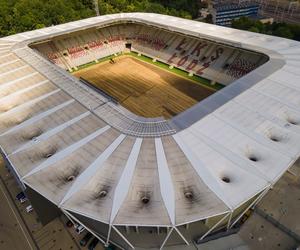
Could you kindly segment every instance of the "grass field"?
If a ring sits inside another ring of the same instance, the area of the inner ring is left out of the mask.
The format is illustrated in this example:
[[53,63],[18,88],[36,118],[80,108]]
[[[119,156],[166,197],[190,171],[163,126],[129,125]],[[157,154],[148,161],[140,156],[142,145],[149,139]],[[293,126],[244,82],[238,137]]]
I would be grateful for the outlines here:
[[173,73],[147,62],[130,55],[125,55],[114,58],[115,62],[114,65],[107,60],[89,67],[85,67],[73,73],[77,78],[81,77],[93,84],[96,87],[104,91],[115,98],[123,106],[135,114],[146,117],[157,117],[162,116],[166,118],[170,118],[192,106],[216,91],[214,89],[204,86],[177,74]]

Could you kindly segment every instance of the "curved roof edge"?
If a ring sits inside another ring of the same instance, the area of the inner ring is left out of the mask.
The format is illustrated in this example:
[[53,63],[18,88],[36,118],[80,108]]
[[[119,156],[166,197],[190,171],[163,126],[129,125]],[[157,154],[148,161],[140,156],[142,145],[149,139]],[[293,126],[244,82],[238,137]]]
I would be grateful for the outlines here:
[[[179,151],[192,175],[198,177],[224,204],[233,209],[274,183],[300,156],[300,72],[300,43],[286,39],[221,27],[163,15],[140,13],[128,13],[96,17],[10,36],[0,39],[0,57],[8,53],[15,53],[38,72],[55,83],[58,89],[47,85],[40,96],[30,98],[45,98],[59,93],[71,86],[62,84],[69,82],[78,94],[77,99],[70,94],[58,108],[69,108],[78,109],[79,104],[71,101],[75,99],[85,108],[80,117],[80,126],[84,127],[89,122],[86,130],[73,140],[69,140],[55,151],[56,156],[48,159],[48,154],[35,158],[36,162],[31,162],[30,156],[34,154],[40,144],[46,144],[51,137],[55,137],[52,142],[63,141],[62,139],[72,137],[63,130],[65,125],[71,127],[78,120],[64,121],[63,126],[52,127],[42,141],[26,144],[26,150],[18,152],[15,147],[23,147],[23,142],[14,140],[22,126],[31,126],[26,121],[11,128],[0,135],[1,150],[21,179],[33,169],[37,169],[36,173],[23,178],[24,183],[32,181],[37,189],[50,199],[51,193],[42,189],[46,181],[40,186],[39,181],[48,177],[48,173],[56,171],[55,164],[69,168],[64,158],[71,156],[80,160],[80,155],[70,155],[76,150],[94,139],[104,147],[93,154],[94,161],[89,162],[85,159],[85,171],[79,175],[80,184],[89,181],[90,176],[97,170],[99,174],[104,161],[109,169],[108,157],[120,157],[115,147],[122,143],[121,139],[125,138],[120,152],[127,149],[124,155],[141,156],[146,159],[151,154],[153,167],[159,174],[168,175],[172,164],[176,167],[175,157]],[[27,46],[30,42],[61,34],[116,21],[129,20],[147,23],[195,36],[199,36],[263,53],[269,56],[270,61],[218,93],[202,102],[181,115],[171,120],[172,125],[167,124],[162,130],[139,133],[132,133],[116,126],[108,126],[102,121],[95,121],[94,116],[102,117],[94,112],[95,108],[105,101],[101,96],[75,82],[55,66],[48,63]],[[162,205],[162,211],[168,210],[169,214],[174,215],[174,204],[171,204],[164,190],[159,189],[163,197],[160,203],[169,205],[166,210]],[[137,147],[131,150],[126,144],[133,145],[134,141],[141,141],[144,151]],[[158,185],[160,189],[171,188],[171,180],[168,176],[168,185]],[[57,107],[49,107],[41,115],[47,115]],[[125,157],[121,164],[131,164],[131,159]],[[28,118],[32,124],[36,117],[42,118],[40,113],[35,117]],[[58,188],[61,195],[69,188],[65,186],[65,190]],[[135,137],[162,137],[159,139],[149,138],[137,138]],[[140,168],[144,167],[142,158],[139,163]],[[95,163],[101,162],[96,170]],[[3,84],[13,84],[14,80]],[[90,114],[84,114],[88,108]],[[136,162],[131,167],[136,169]],[[162,184],[159,179],[157,184]],[[39,82],[36,86],[43,84]]]
[[[143,23],[166,29],[175,32],[192,36],[211,40],[239,48],[250,50],[265,54],[269,57],[269,61],[259,67],[233,83],[181,113],[169,120],[146,119],[135,115],[125,109],[119,108],[112,104],[109,105],[114,112],[118,112],[128,124],[134,123],[151,125],[150,131],[141,133],[129,130],[111,123],[109,119],[105,120],[112,126],[115,127],[124,133],[139,136],[161,136],[173,134],[183,129],[187,128],[202,118],[211,113],[226,103],[253,86],[260,81],[264,80],[274,73],[279,71],[286,63],[286,59],[283,52],[277,49],[278,47],[291,48],[299,46],[298,42],[280,38],[208,24],[193,21],[170,16],[156,14],[142,13],[123,13],[90,18],[28,32],[22,33],[4,38],[4,39],[16,41],[16,45],[12,47],[13,51],[42,73],[51,79],[51,73],[44,69],[50,67],[65,78],[87,92],[86,96],[92,95],[95,99],[100,97],[93,90],[89,89],[74,77],[68,74],[43,58],[31,49],[28,44],[43,39],[47,39],[64,34],[70,33],[84,29],[126,21]],[[99,106],[99,101],[97,106],[87,106],[85,102],[80,102],[88,108],[93,109]],[[42,65],[44,63],[44,67],[38,67]]]

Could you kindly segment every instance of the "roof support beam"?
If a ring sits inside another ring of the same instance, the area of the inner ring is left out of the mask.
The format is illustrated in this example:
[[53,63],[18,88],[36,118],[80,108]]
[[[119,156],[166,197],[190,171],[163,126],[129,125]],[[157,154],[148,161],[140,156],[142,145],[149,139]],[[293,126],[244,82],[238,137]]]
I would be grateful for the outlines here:
[[117,185],[115,190],[114,195],[111,213],[109,226],[107,242],[108,243],[111,231],[111,228],[114,220],[128,192],[135,167],[136,163],[139,153],[142,142],[142,139],[136,139],[129,156],[125,167]]
[[63,205],[67,200],[71,198],[71,196],[81,189],[82,186],[86,184],[89,179],[92,178],[97,171],[103,166],[103,162],[107,160],[107,159],[121,143],[124,139],[126,136],[122,134],[116,139],[98,156],[95,161],[84,170],[75,180],[71,187],[63,198],[59,205],[59,207],[63,206]]
[[29,68],[29,65],[26,64],[26,65],[21,66],[5,72],[4,73],[0,73],[0,77],[2,77],[13,73],[17,71],[25,68]]
[[61,91],[60,89],[55,89],[55,90],[40,96],[39,96],[36,98],[29,100],[28,101],[17,106],[5,112],[0,114],[0,117],[6,115],[12,115],[14,113],[19,111],[28,106],[33,105],[42,100],[48,98],[48,97],[57,93]]
[[8,54],[10,53],[7,53],[11,51],[9,50],[2,50],[4,51],[0,51],[1,55]]
[[174,227],[175,230],[184,241],[186,245],[189,245],[189,243],[179,230],[177,227]]
[[0,64],[1,67],[14,63],[19,61],[22,59],[17,59],[13,60],[3,63]]
[[136,249],[134,247],[122,233],[114,226],[112,226],[112,227],[119,235],[132,249]]
[[99,129],[85,137],[71,145],[60,151],[41,163],[41,164],[37,166],[23,177],[22,179],[23,179],[31,175],[36,173],[41,170],[46,168],[52,165],[58,161],[64,158],[92,140],[106,131],[110,128],[110,126],[106,126]]
[[14,154],[17,153],[34,145],[39,142],[44,141],[54,135],[60,132],[66,128],[74,124],[82,119],[86,117],[90,114],[89,110],[88,112],[83,113],[76,117],[70,120],[65,122],[66,123],[61,124],[54,128],[44,133],[30,141],[26,143],[17,149],[13,152],[10,154]]
[[0,58],[3,58],[8,56],[13,55],[13,53],[9,53],[7,54],[1,55]]
[[172,227],[170,231],[169,229],[169,231],[161,246],[160,245],[160,250],[163,249],[163,248],[170,236],[174,229],[174,227]]
[[0,85],[0,89],[9,87],[14,84],[18,82],[34,76],[39,74],[38,72],[35,72],[31,73],[27,75],[21,77],[10,81],[8,81]]
[[1,136],[4,135],[14,132],[22,128],[30,125],[46,117],[71,104],[76,100],[72,99],[71,99],[52,108],[36,115],[29,119],[15,126],[1,134],[0,134]]
[[198,159],[190,149],[182,140],[178,134],[174,134],[173,137],[178,145],[184,153],[199,176],[212,191],[221,199],[228,208],[231,208],[231,204],[226,200],[228,200],[224,192],[212,174],[207,170],[205,165]]
[[160,189],[163,200],[172,224],[174,227],[175,223],[175,196],[174,189],[170,172],[169,171],[168,165],[163,146],[162,142],[160,138],[156,138],[155,141],[155,145],[157,161],[157,164],[159,176]]
[[203,239],[210,233],[219,225],[232,213],[227,213],[223,218],[219,220],[216,224],[205,233],[200,239],[201,240]]
[[20,89],[8,95],[1,97],[0,98],[0,106],[2,102],[3,103],[7,102],[11,99],[15,97],[17,97],[17,96],[30,91],[33,89],[34,89],[47,83],[49,83],[49,80],[45,80],[38,82],[32,85],[22,89]]
[[230,226],[229,228],[232,228],[240,219],[251,207],[258,203],[263,196],[269,191],[270,187],[267,188],[252,202],[236,219]]
[[102,241],[102,244],[105,244],[104,240],[101,238],[90,229],[78,219],[66,210],[61,208],[62,212],[69,218],[71,219],[72,218],[71,222],[72,220],[72,222],[75,221],[79,224],[83,226],[91,233],[97,238],[98,238],[101,243]]
[[110,224],[112,224],[121,206],[127,195],[131,182],[135,168],[139,153],[142,142],[142,138],[137,138],[133,146],[130,154],[125,167],[117,185],[114,193],[112,209],[110,219]]

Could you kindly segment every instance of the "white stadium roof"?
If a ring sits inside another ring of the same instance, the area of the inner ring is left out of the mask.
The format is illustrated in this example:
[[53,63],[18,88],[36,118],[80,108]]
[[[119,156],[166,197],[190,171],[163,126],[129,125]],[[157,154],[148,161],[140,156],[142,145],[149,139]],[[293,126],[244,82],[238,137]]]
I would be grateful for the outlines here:
[[[296,161],[300,154],[300,43],[295,41],[156,14],[129,13],[96,17],[0,38],[0,143],[2,152],[23,182],[63,209],[77,213],[111,225],[179,225],[230,212],[272,185]],[[144,119],[127,115],[123,108],[117,107],[70,75],[49,62],[27,46],[32,42],[90,27],[113,23],[117,21],[132,21],[149,24],[186,34],[263,53],[269,56],[270,60],[260,67],[169,121]],[[148,209],[140,209],[140,199],[144,196],[150,199]],[[193,194],[192,203],[183,197],[188,192]],[[66,180],[73,175],[75,180]],[[101,191],[107,192],[106,197]]]

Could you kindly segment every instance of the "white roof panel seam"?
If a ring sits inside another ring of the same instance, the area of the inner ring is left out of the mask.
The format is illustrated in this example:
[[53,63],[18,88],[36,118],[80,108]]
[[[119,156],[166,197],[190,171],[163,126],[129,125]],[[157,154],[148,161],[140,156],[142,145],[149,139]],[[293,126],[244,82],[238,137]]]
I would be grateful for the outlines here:
[[251,89],[251,90],[260,94],[264,96],[272,99],[294,110],[299,113],[300,113],[300,111],[298,107],[291,103],[286,102],[286,101],[274,96],[267,93],[266,93],[254,88]]
[[123,134],[121,134],[90,164],[75,180],[71,187],[63,198],[59,205],[61,207],[63,207],[63,204],[72,196],[78,191],[79,191],[81,187],[85,184],[86,184],[86,180],[88,180],[103,166],[102,164],[115,150],[121,143],[124,139],[126,136]]
[[71,99],[54,107],[36,115],[27,120],[26,120],[20,124],[17,125],[6,131],[0,135],[0,136],[8,134],[13,132],[17,130],[30,125],[51,114],[69,105],[76,101],[73,99]]
[[[299,88],[297,88],[293,85],[289,84],[289,82],[285,82],[279,81],[275,78],[271,76],[272,77],[267,78],[268,81],[274,82],[274,83],[279,85],[285,88],[292,89],[290,90],[295,91],[299,93],[300,93],[300,85]],[[296,73],[285,71],[288,73],[293,74],[294,77],[299,77],[299,75],[295,74]]]
[[157,161],[157,164],[159,179],[161,195],[165,204],[165,206],[167,210],[171,221],[174,226],[175,224],[175,196],[173,184],[171,176],[169,170],[168,165],[165,154],[161,139],[159,138],[155,138],[155,145]]
[[206,167],[199,158],[195,156],[189,148],[182,140],[179,135],[180,134],[174,134],[176,135],[172,135],[178,145],[184,153],[187,158],[188,159],[195,170],[204,183],[208,186],[209,189],[215,193],[226,206],[230,209],[232,209],[232,205],[228,203],[226,195],[223,191],[219,184],[215,179],[215,177],[210,174],[206,169]]
[[279,150],[281,154],[287,157],[292,158],[295,156],[293,155],[291,155],[288,150],[277,146],[273,144],[276,142],[273,142],[260,134],[250,130],[227,118],[216,112],[212,114],[213,116],[222,121],[232,128],[237,130],[241,133],[249,138],[250,138],[255,141],[259,144],[273,151],[275,151]]
[[1,67],[9,65],[19,61],[20,61],[22,60],[18,58],[18,59],[13,60],[3,63],[0,64]]
[[246,103],[241,102],[237,99],[234,99],[233,102],[237,103],[237,104],[242,106],[247,109],[258,114],[273,123],[274,123],[282,128],[287,129],[286,127],[287,121],[280,119],[272,114],[272,115],[267,114],[262,112],[258,110],[253,108],[251,105],[247,105]]
[[14,84],[20,81],[24,80],[28,78],[30,78],[34,76],[39,74],[38,72],[35,72],[31,73],[22,77],[18,78],[17,79],[6,82],[5,83],[0,85],[0,90],[1,88],[5,88],[9,87]]
[[37,97],[33,99],[26,101],[26,102],[19,105],[3,113],[0,113],[0,117],[4,115],[12,114],[16,112],[21,110],[26,107],[32,105],[57,93],[61,91],[60,89],[56,89],[52,91],[43,95]]
[[143,139],[139,138],[137,138],[133,146],[128,159],[118,183],[115,189],[113,200],[113,203],[110,218],[110,224],[112,224],[116,216],[126,197],[128,193],[129,189],[132,179],[137,161]]
[[33,146],[37,143],[44,141],[54,135],[58,133],[68,127],[79,121],[87,116],[92,113],[88,112],[83,113],[70,120],[65,122],[66,123],[61,124],[54,128],[44,133],[37,137],[33,140],[26,143],[17,149],[13,152],[10,154],[12,155],[29,148]]
[[37,166],[32,170],[30,172],[23,176],[23,179],[37,172],[50,166],[55,163],[64,158],[92,140],[106,131],[110,128],[110,126],[106,126],[100,129],[99,129],[85,137],[56,153],[52,156],[46,160],[41,163],[41,164]]
[[6,102],[10,100],[11,99],[12,99],[17,96],[25,93],[30,91],[47,83],[51,83],[50,82],[49,80],[45,80],[35,83],[34,84],[22,89],[22,88],[8,95],[1,97],[0,98],[0,106],[2,102]]
[[13,55],[13,53],[7,53],[9,54],[1,55],[0,58],[2,58],[7,57]]
[[[200,134],[198,129],[196,133],[192,131],[190,133],[197,137],[208,147],[212,150],[216,152],[233,164],[233,165],[238,167],[245,171],[249,172],[249,173],[254,175],[259,178],[266,180],[264,181],[269,181],[269,180],[265,174],[259,170],[259,168],[250,162],[249,162],[245,159],[244,159],[236,153],[212,139],[208,137],[202,133]],[[247,164],[247,167],[243,167],[246,166]],[[253,170],[256,169],[256,171]]]
[[25,68],[29,68],[30,67],[27,63],[26,65],[23,65],[19,67],[13,69],[5,72],[4,73],[0,73],[0,77],[2,77],[13,73],[20,70]]
[[[297,84],[298,80],[296,71],[300,66],[298,53],[300,48],[299,42],[242,31],[235,30],[187,20],[155,14],[134,13],[122,14],[96,17],[61,25],[28,32],[1,39],[5,43],[8,39],[23,42],[15,45],[11,50],[24,46],[16,56],[26,63],[33,64],[31,68],[10,75],[7,83],[4,76],[0,88],[6,91],[8,96],[13,91],[21,91],[16,88],[22,84],[13,84],[23,79],[9,80],[19,75],[40,73],[30,73],[34,70],[39,72],[59,88],[56,93],[61,90],[70,96],[66,96],[62,92],[42,102],[38,102],[42,107],[28,106],[35,103],[38,98],[32,97],[30,101],[12,103],[4,109],[12,108],[0,115],[7,138],[15,136],[14,132],[24,132],[17,130],[24,128],[28,129],[30,125],[48,115],[55,109],[64,103],[52,108],[57,102],[76,103],[84,108],[91,109],[98,104],[93,97],[74,87],[70,80],[61,75],[54,65],[43,64],[39,57],[30,54],[29,42],[44,39],[48,33],[51,40],[55,35],[68,34],[91,27],[97,27],[127,20],[168,30],[172,32],[183,33],[188,37],[193,36],[263,53],[269,56],[271,60],[266,63],[266,73],[261,69],[249,74],[244,78],[254,84],[252,88],[244,90],[247,83],[241,80],[242,85],[232,89],[228,88],[229,97],[234,96],[229,102],[237,104],[230,109],[219,112],[214,107],[222,102],[222,89],[220,93],[220,99],[216,99],[208,103],[208,110],[204,106],[204,111],[214,110],[210,114],[194,122],[192,126],[183,129],[173,137],[181,150],[196,172],[197,178],[212,191],[210,198],[215,196],[228,207],[228,211],[237,206],[244,205],[255,192],[259,192],[275,181],[295,159],[295,155],[300,154],[298,139],[300,134],[300,126],[296,124],[300,118],[300,110],[298,106],[298,96],[300,92]],[[135,138],[135,150],[129,148],[124,161],[121,176],[116,182],[116,187],[113,198],[110,219],[110,227],[123,207],[127,206],[127,198],[140,152],[143,139]],[[155,144],[150,153],[156,153],[157,172],[155,189],[160,188],[160,194],[163,199],[159,204],[164,205],[169,215],[176,206],[176,200],[171,198],[175,191],[172,187],[173,183],[170,174],[171,162],[166,161],[167,149],[156,134]],[[108,118],[113,120],[112,127],[122,129],[122,119],[117,119],[117,115],[107,109],[108,117],[100,110],[99,114],[93,113],[109,123]],[[74,114],[68,121],[53,128],[46,126],[46,132],[39,139],[45,140],[81,116],[74,118]],[[282,147],[268,140],[268,129],[275,127],[272,135],[286,134],[286,140],[282,140]],[[254,163],[247,159],[247,149],[263,157],[261,162]],[[85,164],[86,169],[81,174],[81,189],[88,178],[87,174],[92,175],[92,171],[88,170],[91,164]],[[14,53],[3,55],[4,48],[0,44],[0,57],[6,66],[6,60],[14,60],[8,57]],[[29,112],[29,115],[13,120],[21,114],[16,111]],[[227,175],[230,179],[230,183],[223,184],[222,177]],[[77,193],[74,182],[68,192]],[[131,122],[123,131],[127,133],[133,126]],[[40,77],[30,79],[27,85],[37,81]],[[249,110],[249,119],[241,112]],[[8,141],[10,147],[16,148],[18,146]],[[11,116],[9,123],[5,125],[5,119]],[[71,154],[66,150],[66,155],[72,159]],[[195,221],[202,219],[202,212]],[[103,154],[95,150],[95,156]],[[264,77],[265,84],[258,81]],[[136,136],[142,136],[138,132],[131,135]],[[62,110],[60,114],[64,115],[67,110]],[[140,223],[148,224],[142,218]],[[145,131],[150,134],[149,126]],[[56,152],[49,160],[60,152]],[[29,153],[35,153],[29,148]],[[17,164],[15,169],[21,169]],[[276,68],[272,74],[272,67]],[[61,204],[67,206],[68,202]],[[18,125],[23,119],[27,119]],[[97,169],[102,168],[98,164]],[[142,130],[143,126],[137,128]],[[167,194],[173,191],[172,195]],[[52,77],[57,79],[52,81]],[[38,88],[43,90],[47,88]],[[184,224],[188,223],[186,219]]]

